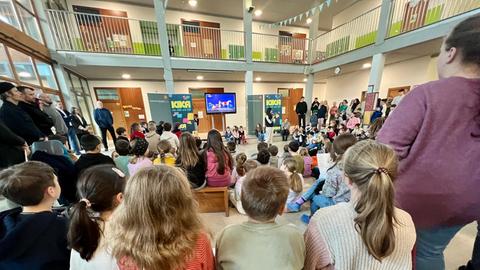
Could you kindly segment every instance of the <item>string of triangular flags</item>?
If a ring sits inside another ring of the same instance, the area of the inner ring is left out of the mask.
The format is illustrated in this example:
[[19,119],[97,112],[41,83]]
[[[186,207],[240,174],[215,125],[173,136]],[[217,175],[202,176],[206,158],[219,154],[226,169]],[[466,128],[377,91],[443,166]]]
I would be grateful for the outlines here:
[[290,18],[274,23],[260,25],[260,28],[274,28],[289,25],[298,21],[301,21],[304,17],[308,18],[312,16],[317,12],[321,13],[324,9],[326,7],[330,7],[332,0],[325,0],[325,1],[318,5],[308,10]]

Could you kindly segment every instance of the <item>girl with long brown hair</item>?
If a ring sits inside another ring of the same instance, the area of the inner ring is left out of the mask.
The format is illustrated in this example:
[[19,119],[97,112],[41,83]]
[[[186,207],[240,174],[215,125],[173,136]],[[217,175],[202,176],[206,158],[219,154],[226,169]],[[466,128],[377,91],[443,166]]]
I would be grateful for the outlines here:
[[170,269],[175,270],[179,269],[186,270],[209,270],[214,269],[214,259],[209,237],[202,224],[197,208],[197,204],[194,198],[188,181],[183,172],[178,168],[165,165],[159,165],[140,170],[127,181],[122,204],[118,207],[112,216],[107,236],[108,242],[111,246],[113,256],[118,260],[120,270],[163,270]]
[[223,143],[221,133],[217,130],[213,129],[208,132],[206,148],[203,155],[206,165],[207,186],[222,187],[229,186],[231,181],[231,174],[233,167],[232,157],[230,153]]
[[205,163],[198,150],[195,139],[191,133],[185,131],[180,137],[180,143],[178,151],[178,155],[176,159],[176,165],[184,170],[190,183],[192,188],[196,189],[204,187],[206,185],[205,172]]
[[332,266],[336,269],[350,269],[354,266],[358,269],[376,269],[380,270],[401,269],[412,269],[412,252],[416,238],[415,228],[409,213],[394,207],[394,181],[397,174],[398,160],[393,150],[387,146],[368,139],[358,143],[350,148],[345,154],[344,163],[345,180],[351,189],[353,199],[348,203],[341,203],[334,206],[320,209],[312,218],[305,234],[305,239],[307,248],[305,269],[324,269]]

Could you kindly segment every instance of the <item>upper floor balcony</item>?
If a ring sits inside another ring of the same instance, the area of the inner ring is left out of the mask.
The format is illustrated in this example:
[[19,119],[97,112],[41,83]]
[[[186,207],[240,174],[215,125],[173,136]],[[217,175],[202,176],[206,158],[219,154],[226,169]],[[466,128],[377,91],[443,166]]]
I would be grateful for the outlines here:
[[[305,34],[296,34],[280,31],[278,35],[259,33],[252,33],[252,61],[263,62],[306,65],[315,64],[375,43],[377,39],[380,25],[387,23],[386,39],[394,38],[408,32],[413,31],[472,10],[480,8],[480,0],[420,0],[415,3],[408,0],[391,0],[388,21],[381,22],[381,6],[376,7],[365,13],[312,39]],[[162,53],[157,22],[130,18],[69,11],[47,10],[48,20],[55,38],[57,51],[65,51],[156,56],[161,57]],[[221,28],[219,24],[203,25],[192,20],[181,24],[166,24],[169,54],[173,57],[238,61],[245,61],[245,32],[240,30],[229,30]]]

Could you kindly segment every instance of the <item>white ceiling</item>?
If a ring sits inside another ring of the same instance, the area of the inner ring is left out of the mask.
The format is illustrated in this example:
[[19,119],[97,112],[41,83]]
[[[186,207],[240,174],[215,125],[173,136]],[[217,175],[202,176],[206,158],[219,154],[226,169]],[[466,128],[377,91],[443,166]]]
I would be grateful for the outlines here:
[[[254,20],[271,23],[283,20],[307,11],[315,5],[316,0],[253,0],[253,4],[257,10],[259,9],[263,11],[262,17],[256,18],[254,15]],[[197,7],[192,7],[188,4],[188,0],[169,0],[167,9],[193,12],[217,16],[242,19],[243,15],[243,0],[198,0]],[[331,6],[325,9],[321,14],[319,22],[319,30],[325,30],[331,29],[333,16],[352,5],[356,0],[338,0],[332,2]],[[153,7],[153,0],[111,0],[109,1],[127,3],[137,5],[149,6]],[[292,25],[304,27],[307,27],[305,20]],[[362,0],[365,1],[372,1],[370,0]]]

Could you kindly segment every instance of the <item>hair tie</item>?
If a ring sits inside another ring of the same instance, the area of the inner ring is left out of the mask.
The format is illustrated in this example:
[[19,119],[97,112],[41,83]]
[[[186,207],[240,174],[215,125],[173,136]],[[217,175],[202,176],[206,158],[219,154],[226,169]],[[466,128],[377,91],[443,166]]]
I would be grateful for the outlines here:
[[378,174],[385,173],[385,174],[389,174],[388,170],[386,168],[380,167],[376,170],[377,175]]
[[89,200],[85,198],[83,198],[79,201],[81,202],[85,202],[86,206],[86,208],[90,208],[91,206],[91,204]]

